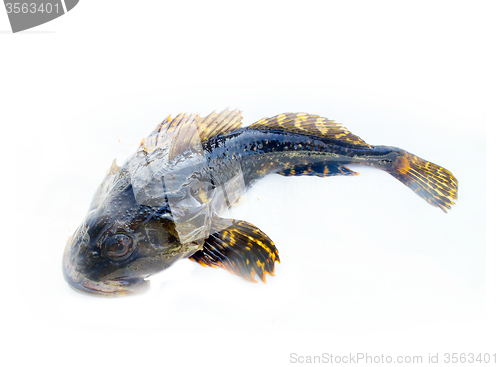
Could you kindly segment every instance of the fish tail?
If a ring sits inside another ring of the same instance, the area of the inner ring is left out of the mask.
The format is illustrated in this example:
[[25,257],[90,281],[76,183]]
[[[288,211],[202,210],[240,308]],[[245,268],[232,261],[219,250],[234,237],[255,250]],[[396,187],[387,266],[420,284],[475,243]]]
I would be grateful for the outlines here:
[[433,163],[427,161],[399,148],[383,146],[371,146],[359,137],[349,132],[346,128],[332,120],[317,116],[304,113],[286,113],[269,118],[264,118],[249,126],[247,129],[279,131],[307,136],[331,142],[333,146],[341,146],[345,149],[339,155],[346,158],[345,163],[336,158],[333,162],[323,164],[306,162],[294,167],[288,167],[279,173],[286,176],[299,175],[311,175],[324,177],[334,175],[351,175],[356,174],[342,165],[351,163],[371,165],[386,171],[410,188],[418,195],[432,205],[441,208],[444,212],[452,206],[457,198],[458,182],[451,172]]
[[458,181],[451,172],[444,168],[401,149],[397,149],[398,154],[396,160],[390,165],[386,166],[385,170],[394,177],[411,189],[418,195],[432,205],[438,207],[444,211],[451,208],[457,198],[458,185]]

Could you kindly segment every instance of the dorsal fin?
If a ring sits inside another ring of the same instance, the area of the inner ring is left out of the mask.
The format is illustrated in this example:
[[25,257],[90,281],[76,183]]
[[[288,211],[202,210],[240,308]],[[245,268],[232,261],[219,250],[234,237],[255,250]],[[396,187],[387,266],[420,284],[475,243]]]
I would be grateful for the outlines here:
[[110,176],[115,174],[122,168],[116,164],[116,158],[115,158],[112,163],[111,166],[108,170],[106,174],[106,176]]
[[359,137],[353,134],[340,124],[317,115],[312,115],[305,113],[285,113],[269,118],[264,118],[247,127],[250,129],[259,130],[274,130],[299,134],[333,139],[351,144],[368,146],[371,146]]
[[161,147],[169,150],[169,156],[172,158],[186,150],[193,147],[199,147],[200,143],[217,135],[231,132],[240,128],[242,119],[241,111],[227,109],[220,113],[213,112],[204,118],[196,114],[180,114],[173,118],[169,116],[157,126],[157,127],[147,138],[142,141],[140,148],[147,153],[153,152],[157,148]]
[[213,137],[221,134],[225,134],[238,129],[242,127],[242,116],[241,111],[237,110],[230,111],[227,109],[222,112],[218,114],[214,111],[209,115],[204,118],[200,123],[199,128],[200,137],[201,141],[207,140]]

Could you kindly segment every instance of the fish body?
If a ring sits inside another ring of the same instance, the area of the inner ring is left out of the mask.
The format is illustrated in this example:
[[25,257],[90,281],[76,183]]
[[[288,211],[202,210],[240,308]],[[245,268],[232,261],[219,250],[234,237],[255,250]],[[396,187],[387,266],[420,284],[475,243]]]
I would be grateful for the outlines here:
[[321,177],[358,174],[344,166],[348,164],[368,165],[384,170],[402,182],[431,204],[447,211],[457,197],[458,181],[448,170],[395,147],[371,146],[339,124],[322,117],[301,113],[282,114],[268,119],[263,119],[247,127],[241,127],[241,112],[227,110],[219,114],[213,113],[204,118],[194,115],[182,115],[164,120],[121,167],[114,162],[94,196],[86,218],[67,243],[63,258],[63,272],[68,283],[76,290],[98,295],[120,295],[142,291],[148,283],[147,277],[165,269],[179,259],[189,258],[205,266],[222,267],[253,282],[256,274],[264,282],[266,274],[274,275],[274,263],[279,260],[278,252],[272,240],[254,225],[243,221],[223,218],[224,212],[250,187],[262,177],[274,173],[286,176],[308,175]]

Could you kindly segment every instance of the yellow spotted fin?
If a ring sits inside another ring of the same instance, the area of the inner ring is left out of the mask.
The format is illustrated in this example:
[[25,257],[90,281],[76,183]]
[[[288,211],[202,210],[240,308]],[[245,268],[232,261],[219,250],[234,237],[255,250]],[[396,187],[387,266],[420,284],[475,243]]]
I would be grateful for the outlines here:
[[358,172],[353,171],[346,167],[337,163],[325,162],[316,163],[296,166],[294,168],[290,168],[277,172],[279,174],[285,176],[308,176],[327,177],[341,175],[358,175]]
[[141,143],[140,148],[148,154],[156,150],[157,148],[168,149],[170,158],[174,158],[188,149],[201,149],[201,142],[221,134],[225,134],[238,129],[242,126],[242,118],[241,111],[227,109],[220,113],[213,112],[205,117],[201,117],[197,114],[180,114],[173,118],[169,116],[157,126],[157,128],[145,139]]
[[265,274],[274,275],[274,263],[279,261],[278,251],[273,242],[268,236],[259,229],[253,225],[244,221],[226,219],[214,218],[214,222],[219,222],[219,226],[225,227],[224,229],[212,234],[206,239],[202,249],[191,256],[190,259],[204,266],[217,267],[223,268],[234,274],[238,275],[249,281],[256,282],[255,274],[265,283]]
[[383,169],[411,189],[430,204],[439,208],[446,212],[458,197],[458,181],[452,173],[446,169],[401,149],[399,149],[399,153],[397,158],[393,164]]
[[355,145],[370,147],[364,140],[350,132],[339,123],[317,115],[313,115],[305,113],[283,113],[270,118],[264,118],[249,126],[248,129],[261,130],[270,130],[287,132],[316,137],[333,139]]

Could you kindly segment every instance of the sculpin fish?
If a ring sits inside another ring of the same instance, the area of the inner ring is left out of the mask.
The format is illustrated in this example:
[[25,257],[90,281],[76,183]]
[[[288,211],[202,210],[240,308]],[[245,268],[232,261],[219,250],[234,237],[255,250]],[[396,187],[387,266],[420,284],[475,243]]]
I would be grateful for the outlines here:
[[400,181],[429,203],[446,212],[457,198],[458,181],[448,170],[396,147],[370,145],[333,120],[305,113],[288,113],[262,119],[247,127],[242,127],[242,112],[225,110],[221,113],[213,113],[205,117],[193,114],[180,114],[174,118],[168,117],[143,141],[137,151],[120,167],[114,162],[94,195],[86,218],[67,243],[63,258],[63,270],[66,281],[76,290],[93,294],[110,296],[136,293],[147,288],[147,277],[168,268],[177,260],[188,258],[204,266],[223,268],[255,283],[255,275],[265,282],[265,274],[274,275],[275,262],[279,261],[278,251],[271,239],[256,226],[241,220],[223,218],[223,213],[250,187],[262,177],[274,173],[286,176],[316,176],[357,175],[346,164],[368,165],[385,171]]

